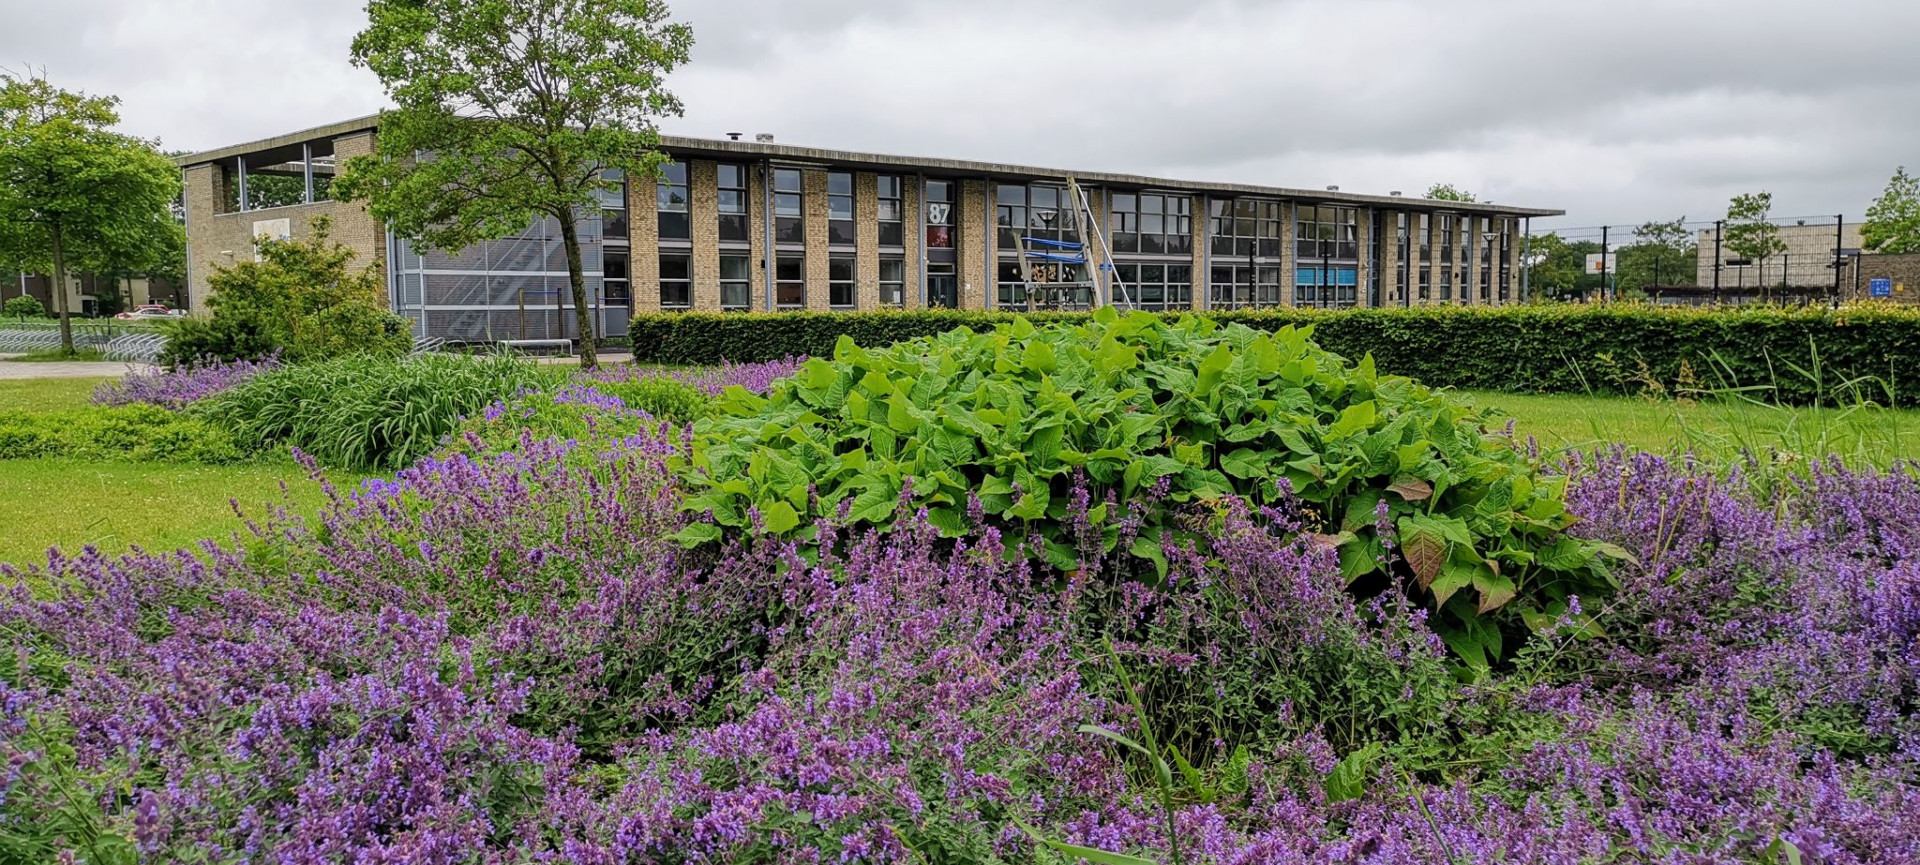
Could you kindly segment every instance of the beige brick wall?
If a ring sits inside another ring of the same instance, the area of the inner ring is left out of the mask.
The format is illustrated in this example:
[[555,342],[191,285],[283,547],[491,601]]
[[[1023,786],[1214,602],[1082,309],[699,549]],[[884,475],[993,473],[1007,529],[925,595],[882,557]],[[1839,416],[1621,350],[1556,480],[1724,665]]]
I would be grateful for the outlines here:
[[767,245],[768,236],[769,178],[763,176],[762,166],[748,164],[747,168],[748,178],[749,243],[751,252],[750,273],[754,274],[751,291],[751,311],[767,311],[770,307],[770,298],[774,296],[773,288],[774,272],[767,269],[768,252]]
[[1371,257],[1372,211],[1365,208],[1356,208],[1355,215],[1357,240],[1356,307],[1368,307],[1373,305],[1369,281],[1372,272]]
[[925,306],[921,292],[923,280],[921,256],[925,241],[924,178],[917,175],[903,175],[905,221],[904,230],[905,256],[905,307],[911,309],[921,308]]
[[633,308],[636,313],[660,311],[659,256],[659,232],[657,208],[657,181],[651,178],[630,178],[628,184],[628,200],[631,259],[631,289],[633,297]]
[[1191,258],[1192,262],[1190,308],[1197,311],[1205,309],[1205,299],[1210,275],[1207,270],[1207,248],[1210,241],[1209,234],[1211,227],[1207,196],[1194,194],[1190,208],[1193,245]]
[[879,303],[879,231],[878,220],[877,175],[863,172],[855,175],[856,272],[856,287],[855,296],[857,307],[862,310],[878,309]]
[[1095,240],[1091,227],[1087,232],[1087,237],[1083,238],[1088,245],[1088,257],[1097,287],[1093,305],[1098,306],[1104,303],[1104,292],[1109,284],[1109,273],[1104,266],[1112,261],[1106,250],[1110,250],[1112,242],[1107,216],[1111,192],[1104,188],[1085,189],[1090,207],[1097,222],[1096,226],[1105,241],[1104,245]]
[[1292,307],[1294,295],[1295,271],[1297,266],[1296,223],[1296,204],[1290,201],[1284,201],[1281,205],[1281,239],[1282,261],[1279,271],[1279,280],[1280,305]]
[[692,277],[693,306],[696,310],[715,311],[720,310],[720,255],[718,241],[717,164],[710,161],[692,161],[689,166],[691,236],[693,240]]
[[[295,239],[311,238],[313,221],[322,216],[331,219],[330,239],[355,251],[355,263],[361,266],[385,266],[385,230],[363,204],[327,201],[242,212],[227,210],[226,201],[233,181],[226,165],[203,164],[190,167],[184,173],[184,194],[187,216],[190,280],[189,301],[192,311],[204,313],[210,292],[209,280],[216,269],[253,259],[255,223],[287,218],[291,235]],[[334,139],[335,152],[342,160],[372,152],[374,139],[370,132]]]
[[960,309],[984,309],[987,293],[994,290],[992,283],[994,275],[984,271],[986,257],[994,239],[987,228],[992,209],[988,182],[982,180],[963,180],[959,185],[960,204],[956,218],[958,238],[956,245]]
[[1388,307],[1401,305],[1402,301],[1398,284],[1399,266],[1398,231],[1399,211],[1381,211],[1381,243],[1380,268],[1381,305]]
[[805,245],[805,309],[824,312],[830,308],[829,281],[829,252],[827,171],[810,169],[802,172]]

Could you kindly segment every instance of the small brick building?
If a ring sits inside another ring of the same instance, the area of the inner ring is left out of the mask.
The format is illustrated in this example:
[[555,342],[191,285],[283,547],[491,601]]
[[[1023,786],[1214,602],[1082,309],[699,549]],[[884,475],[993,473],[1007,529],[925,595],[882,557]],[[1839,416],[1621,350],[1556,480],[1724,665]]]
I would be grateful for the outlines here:
[[[1870,299],[1885,300],[1901,303],[1920,303],[1920,254],[1866,254],[1849,259],[1843,271],[1842,282],[1845,296],[1851,299],[1866,300]],[[1885,297],[1874,298],[1872,291],[1873,280],[1887,280],[1891,293]]]

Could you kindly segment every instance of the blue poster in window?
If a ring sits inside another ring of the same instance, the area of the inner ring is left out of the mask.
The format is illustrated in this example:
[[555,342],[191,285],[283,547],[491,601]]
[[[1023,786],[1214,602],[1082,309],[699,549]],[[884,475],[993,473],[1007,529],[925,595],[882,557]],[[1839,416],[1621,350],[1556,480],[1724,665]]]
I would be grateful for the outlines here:
[[1887,298],[1892,296],[1892,280],[1887,278],[1878,278],[1870,280],[1869,297],[1882,298]]

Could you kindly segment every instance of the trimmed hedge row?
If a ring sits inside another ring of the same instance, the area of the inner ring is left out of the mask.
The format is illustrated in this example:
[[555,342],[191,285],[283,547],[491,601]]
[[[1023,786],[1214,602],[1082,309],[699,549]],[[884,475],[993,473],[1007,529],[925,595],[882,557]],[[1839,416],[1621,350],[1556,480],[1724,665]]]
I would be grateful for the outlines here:
[[[1768,307],[1692,308],[1619,304],[1340,310],[1285,309],[1207,314],[1214,319],[1273,331],[1287,325],[1312,325],[1321,346],[1352,359],[1371,354],[1381,372],[1408,376],[1431,386],[1537,393],[1636,393],[1655,387],[1676,391],[1730,387],[1771,387],[1768,398],[1797,404],[1853,399],[1856,393],[1881,404],[1920,406],[1920,389],[1907,381],[1920,372],[1920,309],[1865,304],[1836,310]],[[668,313],[639,315],[631,327],[636,362],[687,365],[766,361],[789,356],[829,356],[843,334],[865,347],[881,347],[966,326],[978,330],[1011,320],[1017,313],[949,310],[914,310],[854,313]],[[1033,321],[1082,318],[1085,313],[1034,313]]]

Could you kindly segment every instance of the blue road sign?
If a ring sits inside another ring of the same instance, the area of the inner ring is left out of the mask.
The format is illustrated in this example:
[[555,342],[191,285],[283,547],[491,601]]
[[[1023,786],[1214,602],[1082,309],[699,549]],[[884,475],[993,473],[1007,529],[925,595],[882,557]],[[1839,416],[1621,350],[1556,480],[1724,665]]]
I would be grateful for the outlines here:
[[1887,278],[1877,278],[1870,280],[1870,289],[1869,293],[1871,297],[1880,298],[1892,297],[1893,292],[1892,280]]

